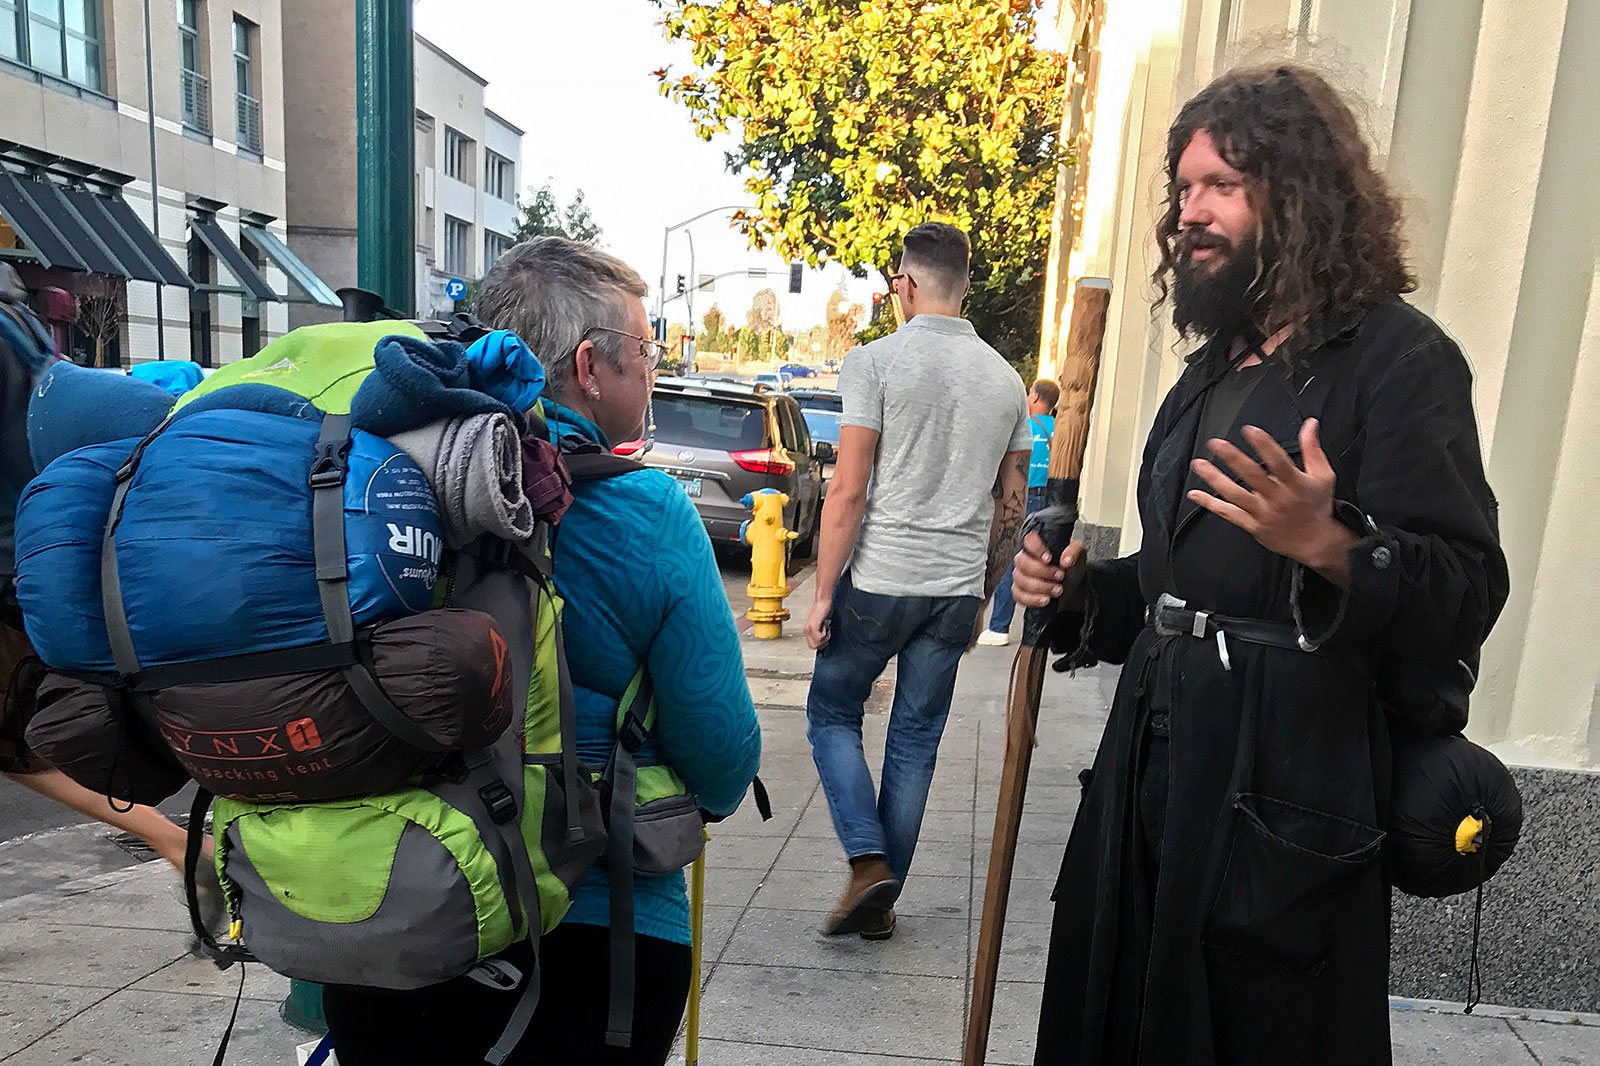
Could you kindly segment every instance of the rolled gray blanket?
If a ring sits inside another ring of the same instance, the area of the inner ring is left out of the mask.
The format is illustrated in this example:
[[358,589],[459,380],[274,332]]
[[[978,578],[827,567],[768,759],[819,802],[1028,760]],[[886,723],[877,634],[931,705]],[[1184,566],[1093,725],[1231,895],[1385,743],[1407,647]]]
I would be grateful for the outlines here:
[[520,436],[510,417],[497,413],[439,420],[392,435],[387,439],[419,465],[436,497],[448,547],[459,548],[486,533],[511,541],[527,541],[534,533],[534,515],[522,484]]

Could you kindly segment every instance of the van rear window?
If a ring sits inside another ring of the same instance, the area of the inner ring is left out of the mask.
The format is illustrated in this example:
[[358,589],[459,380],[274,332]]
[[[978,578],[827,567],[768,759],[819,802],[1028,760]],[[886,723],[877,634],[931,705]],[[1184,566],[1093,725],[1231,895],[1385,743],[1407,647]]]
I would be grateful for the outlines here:
[[705,398],[656,392],[652,398],[657,440],[690,447],[713,448],[732,452],[770,447],[767,437],[765,412],[762,406],[717,398]]

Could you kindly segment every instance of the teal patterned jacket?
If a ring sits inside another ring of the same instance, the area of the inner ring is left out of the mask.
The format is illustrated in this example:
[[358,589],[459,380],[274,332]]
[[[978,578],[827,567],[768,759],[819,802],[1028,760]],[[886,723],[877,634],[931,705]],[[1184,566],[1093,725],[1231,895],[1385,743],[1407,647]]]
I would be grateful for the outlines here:
[[[553,542],[555,581],[566,602],[564,617],[567,649],[574,681],[579,753],[585,761],[601,765],[613,749],[618,702],[641,661],[647,663],[658,706],[658,722],[640,755],[673,766],[706,810],[725,815],[738,807],[760,765],[760,730],[744,670],[737,630],[707,534],[690,500],[674,480],[660,471],[648,469],[615,478],[574,486],[575,501],[561,521]],[[682,944],[691,942],[685,875],[681,872],[636,881],[636,932]],[[609,885],[603,868],[590,871],[565,922],[608,926]],[[591,421],[546,400],[545,413],[553,438],[575,435],[609,448],[602,432]]]

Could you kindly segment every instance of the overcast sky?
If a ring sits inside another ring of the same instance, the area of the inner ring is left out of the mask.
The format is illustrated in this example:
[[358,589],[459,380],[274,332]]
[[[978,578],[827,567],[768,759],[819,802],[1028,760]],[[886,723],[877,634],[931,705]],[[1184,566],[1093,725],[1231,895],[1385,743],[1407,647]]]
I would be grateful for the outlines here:
[[[415,29],[488,80],[487,106],[526,131],[522,148],[523,187],[551,183],[563,202],[581,188],[603,232],[602,246],[634,267],[655,289],[662,270],[663,229],[712,208],[751,203],[741,181],[726,171],[723,147],[694,137],[684,108],[660,96],[651,71],[666,65],[688,66],[688,48],[665,40],[657,23],[659,9],[647,0],[415,0]],[[807,272],[799,297],[787,293],[787,265],[773,254],[754,252],[720,212],[691,225],[695,272],[708,275],[763,266],[772,272],[767,280],[732,278],[717,282],[715,293],[695,293],[696,319],[714,302],[734,321],[742,323],[757,289],[771,286],[779,295],[783,325],[802,329],[821,322],[827,298],[847,273],[837,266]],[[670,294],[677,273],[690,274],[690,241],[683,228],[671,235],[666,266]],[[848,279],[851,301],[865,304],[882,281]],[[686,321],[683,300],[667,304],[669,320]]]

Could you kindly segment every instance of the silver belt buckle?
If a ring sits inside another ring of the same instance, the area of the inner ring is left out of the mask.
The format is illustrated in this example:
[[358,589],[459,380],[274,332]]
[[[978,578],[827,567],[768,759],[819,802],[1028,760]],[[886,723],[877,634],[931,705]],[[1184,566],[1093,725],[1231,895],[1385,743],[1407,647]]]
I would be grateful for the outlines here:
[[1151,612],[1151,621],[1159,634],[1168,636],[1185,635],[1183,630],[1174,627],[1164,622],[1161,616],[1163,610],[1181,610],[1186,609],[1186,601],[1168,593],[1163,592],[1159,597]]

